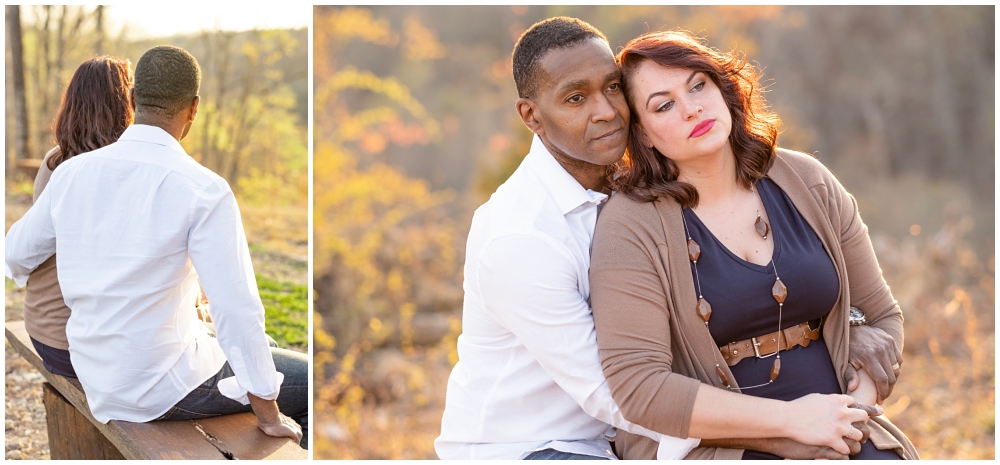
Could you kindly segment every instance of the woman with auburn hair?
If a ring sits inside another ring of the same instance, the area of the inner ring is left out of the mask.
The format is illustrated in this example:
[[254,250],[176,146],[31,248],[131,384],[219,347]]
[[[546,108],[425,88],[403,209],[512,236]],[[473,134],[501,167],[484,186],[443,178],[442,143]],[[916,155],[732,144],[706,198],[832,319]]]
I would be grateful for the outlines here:
[[[861,369],[859,388],[847,390],[849,324],[868,324],[892,338],[897,349],[892,369],[897,376],[903,341],[902,314],[883,278],[854,200],[827,168],[809,155],[776,148],[779,120],[762,98],[758,71],[740,55],[718,52],[683,31],[647,33],[629,42],[618,55],[631,116],[628,152],[611,176],[616,193],[602,210],[595,232],[590,275],[592,306],[604,371],[615,399],[628,421],[680,438],[784,438],[849,453],[845,438],[864,443],[852,458],[875,459],[918,458],[907,438],[883,416],[868,417],[856,404],[875,405],[875,382]],[[619,431],[616,446],[624,458],[655,458],[655,442]],[[778,458],[762,452],[699,447],[688,458],[745,459]]]
[[[116,141],[126,128],[133,123],[134,111],[129,101],[129,92],[133,84],[133,76],[130,62],[125,59],[104,56],[87,60],[77,68],[65,92],[54,126],[54,134],[57,145],[46,154],[34,182],[33,200],[37,200],[47,184],[53,172],[60,164],[77,155],[103,147]],[[56,271],[56,257],[54,254],[30,274],[24,302],[25,327],[46,368],[55,374],[76,377],[70,359],[65,327],[71,312],[64,302]]]

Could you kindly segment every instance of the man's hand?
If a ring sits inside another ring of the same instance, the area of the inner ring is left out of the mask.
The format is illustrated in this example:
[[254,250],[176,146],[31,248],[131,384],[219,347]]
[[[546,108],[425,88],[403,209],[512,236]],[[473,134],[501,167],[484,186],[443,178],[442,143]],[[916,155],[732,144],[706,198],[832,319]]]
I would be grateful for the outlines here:
[[258,426],[265,434],[275,437],[287,437],[294,440],[296,444],[300,443],[302,436],[301,427],[293,420],[281,413],[278,409],[276,401],[263,399],[248,393],[248,398],[253,411],[258,420]]
[[[862,410],[867,412],[870,418],[882,415],[884,412],[882,408],[878,406],[859,404],[857,403],[849,407]],[[867,442],[871,432],[866,422],[856,422],[851,424],[862,433],[862,438],[859,443],[863,443]],[[853,456],[856,452],[852,452]]]
[[275,437],[287,437],[294,440],[297,445],[301,442],[302,434],[301,427],[292,419],[278,412],[278,421],[272,423],[265,423],[258,417],[258,427],[266,434]]
[[848,391],[857,390],[860,380],[856,370],[864,369],[875,382],[877,394],[876,404],[882,404],[891,393],[898,376],[900,367],[903,361],[902,353],[890,335],[878,328],[866,325],[850,326],[849,333],[849,365],[845,373],[845,379],[848,385]]

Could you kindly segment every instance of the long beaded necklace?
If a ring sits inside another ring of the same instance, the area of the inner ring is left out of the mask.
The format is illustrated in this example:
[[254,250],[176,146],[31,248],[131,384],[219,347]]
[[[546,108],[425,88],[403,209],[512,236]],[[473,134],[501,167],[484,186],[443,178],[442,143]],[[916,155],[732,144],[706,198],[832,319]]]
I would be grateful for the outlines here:
[[[782,342],[781,324],[783,309],[783,303],[787,296],[787,289],[778,274],[772,253],[771,265],[777,279],[772,287],[772,297],[777,301],[779,309],[778,332],[778,351],[770,371],[770,378],[768,382],[752,386],[739,388],[742,390],[751,389],[765,386],[773,383],[779,375],[781,366],[780,359],[780,349]],[[703,296],[701,289],[697,263],[701,253],[700,247],[692,237],[682,211],[682,219],[687,239],[687,246],[689,258],[694,267],[698,298],[695,308],[696,313],[704,322],[707,328],[712,312],[711,306]],[[762,217],[758,208],[754,228],[757,233],[766,241],[768,235],[771,231],[768,224]],[[736,389],[731,386],[728,378],[718,362],[719,352],[715,351],[717,360],[716,365],[716,373],[723,385],[728,389]],[[750,190],[752,194],[757,195],[752,186]],[[758,199],[763,207],[763,199]]]

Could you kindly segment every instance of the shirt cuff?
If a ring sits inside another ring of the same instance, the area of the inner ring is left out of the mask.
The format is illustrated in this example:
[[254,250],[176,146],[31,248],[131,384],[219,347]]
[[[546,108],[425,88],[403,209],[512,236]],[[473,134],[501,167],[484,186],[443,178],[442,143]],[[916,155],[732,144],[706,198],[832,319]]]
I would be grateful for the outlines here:
[[15,276],[9,265],[5,261],[5,277],[13,280],[19,289],[25,287],[27,281],[29,276],[27,275],[21,275]]
[[657,451],[657,460],[683,460],[692,450],[700,445],[701,438],[691,438],[683,439],[661,434],[659,445]]
[[[221,380],[218,385],[219,390],[223,395],[244,405],[250,404],[247,394],[250,392],[238,384],[236,376],[232,376]],[[276,372],[276,384],[279,388],[272,393],[262,394],[253,393],[255,396],[265,400],[274,400],[279,396],[280,386],[283,381],[284,375],[280,372]]]

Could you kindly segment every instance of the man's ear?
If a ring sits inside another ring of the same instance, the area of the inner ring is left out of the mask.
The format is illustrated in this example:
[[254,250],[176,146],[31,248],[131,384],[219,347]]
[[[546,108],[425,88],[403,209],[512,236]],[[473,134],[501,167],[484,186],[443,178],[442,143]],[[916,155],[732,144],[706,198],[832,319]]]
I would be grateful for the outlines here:
[[194,122],[197,116],[199,103],[200,103],[200,96],[195,96],[192,100],[189,110],[189,115],[188,122]]
[[136,104],[134,94],[134,87],[133,87],[129,89],[129,104],[133,112],[133,114],[136,110]]
[[516,109],[524,124],[535,134],[541,136],[544,132],[544,128],[539,118],[538,120],[535,103],[529,98],[519,98],[516,102]]

